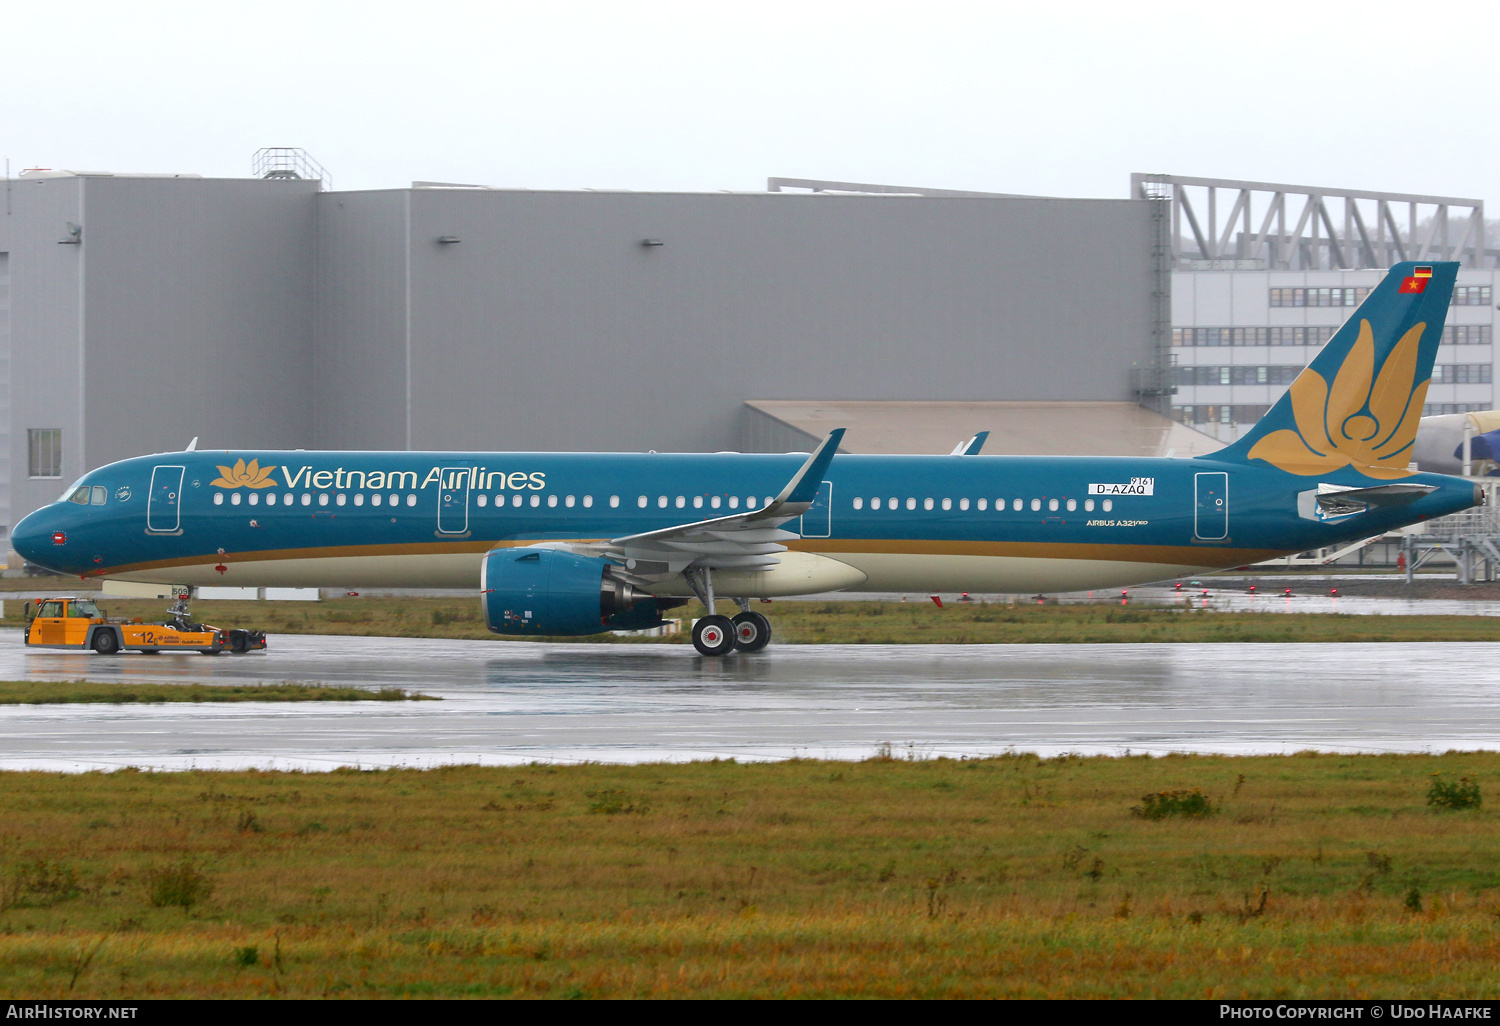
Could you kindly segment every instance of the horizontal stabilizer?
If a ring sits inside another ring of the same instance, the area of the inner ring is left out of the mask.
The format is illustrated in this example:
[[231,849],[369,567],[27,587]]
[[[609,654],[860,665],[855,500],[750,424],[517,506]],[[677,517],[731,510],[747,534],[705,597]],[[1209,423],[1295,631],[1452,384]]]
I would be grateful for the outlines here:
[[1418,484],[1395,484],[1359,488],[1325,484],[1319,484],[1315,502],[1323,517],[1327,518],[1348,516],[1363,512],[1372,506],[1381,507],[1398,507],[1407,505],[1436,490],[1434,486]]

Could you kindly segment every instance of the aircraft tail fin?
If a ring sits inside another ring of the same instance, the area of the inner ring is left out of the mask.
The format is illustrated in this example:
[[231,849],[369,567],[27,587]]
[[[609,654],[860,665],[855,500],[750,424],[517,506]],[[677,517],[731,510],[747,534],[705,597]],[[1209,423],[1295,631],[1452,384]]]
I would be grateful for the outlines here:
[[1312,476],[1349,466],[1371,478],[1405,477],[1459,266],[1458,262],[1403,262],[1395,265],[1261,420],[1245,436],[1210,458],[1223,461],[1262,460],[1290,473]]

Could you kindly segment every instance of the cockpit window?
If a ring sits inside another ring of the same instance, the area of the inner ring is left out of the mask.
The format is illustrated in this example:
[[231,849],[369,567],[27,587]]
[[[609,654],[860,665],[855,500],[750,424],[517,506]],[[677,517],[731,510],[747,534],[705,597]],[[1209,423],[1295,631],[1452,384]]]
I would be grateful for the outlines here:
[[68,496],[68,501],[85,505],[89,504],[90,492],[90,488],[86,486],[81,486],[74,490],[70,496]]
[[107,500],[107,489],[103,486],[92,486],[91,493],[91,505],[100,506],[105,504]]
[[81,617],[94,618],[101,616],[94,602],[90,600],[72,600],[70,614],[75,617]]
[[[80,501],[76,498],[77,492],[82,484],[82,479],[80,478],[62,492],[57,501]],[[86,498],[81,501],[87,502]]]

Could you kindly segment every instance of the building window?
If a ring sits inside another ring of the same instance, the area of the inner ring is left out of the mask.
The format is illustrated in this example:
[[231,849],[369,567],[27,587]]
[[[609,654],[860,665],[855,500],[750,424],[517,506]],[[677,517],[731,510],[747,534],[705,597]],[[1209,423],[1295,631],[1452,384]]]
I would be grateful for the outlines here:
[[1359,305],[1368,295],[1371,290],[1367,287],[1285,287],[1269,289],[1269,306],[1274,307],[1351,307]]
[[58,478],[62,477],[61,428],[49,428],[47,429],[28,429],[29,453],[29,476],[33,478]]
[[1488,306],[1492,300],[1492,286],[1458,286],[1454,288],[1450,301],[1451,306]]
[[1444,328],[1442,339],[1442,344],[1490,344],[1492,340],[1492,325],[1449,325]]
[[1480,403],[1459,403],[1455,404],[1429,403],[1423,407],[1423,416],[1434,416],[1460,414],[1489,409],[1488,405]]
[[1433,384],[1459,384],[1490,383],[1492,375],[1492,364],[1448,364],[1435,366],[1432,379]]

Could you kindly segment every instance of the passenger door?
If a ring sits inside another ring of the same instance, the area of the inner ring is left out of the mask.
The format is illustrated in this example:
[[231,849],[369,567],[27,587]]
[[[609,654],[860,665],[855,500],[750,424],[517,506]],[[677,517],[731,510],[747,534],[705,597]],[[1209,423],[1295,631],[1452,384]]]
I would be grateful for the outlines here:
[[180,510],[183,478],[185,470],[184,466],[157,466],[153,471],[148,502],[147,529],[150,533],[171,534],[180,534]]
[[440,481],[438,519],[438,534],[461,535],[468,532],[468,508],[471,480],[473,476],[472,468],[466,467],[443,468]]
[[1228,537],[1227,473],[1221,472],[1195,473],[1195,537],[1204,540],[1221,540]]

